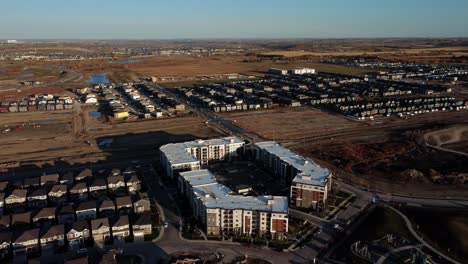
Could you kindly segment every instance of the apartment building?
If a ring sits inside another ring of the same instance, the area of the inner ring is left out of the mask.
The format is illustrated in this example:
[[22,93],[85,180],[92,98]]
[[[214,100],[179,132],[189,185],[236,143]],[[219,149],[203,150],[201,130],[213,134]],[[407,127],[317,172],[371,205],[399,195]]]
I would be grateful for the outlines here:
[[227,137],[223,138],[206,140],[198,140],[187,142],[163,145],[160,149],[162,166],[165,171],[167,176],[174,178],[177,173],[186,171],[199,170],[204,165],[208,164],[208,162],[213,160],[220,161],[230,160],[238,156],[238,151],[243,150],[244,142],[236,137]]
[[187,196],[191,204],[195,217],[203,226],[208,235],[242,235],[264,237],[268,237],[282,239],[288,231],[288,201],[287,197],[273,196],[245,196],[233,194],[234,192],[227,187],[217,182],[213,174],[209,170],[201,169],[203,170],[185,172],[181,173],[178,181],[179,191]]
[[279,177],[283,184],[291,186],[290,195],[290,203],[296,207],[315,208],[321,204],[325,204],[332,185],[332,174],[329,170],[318,165],[310,159],[305,158],[283,147],[279,144],[273,141],[258,142],[254,145],[256,160],[269,170]]

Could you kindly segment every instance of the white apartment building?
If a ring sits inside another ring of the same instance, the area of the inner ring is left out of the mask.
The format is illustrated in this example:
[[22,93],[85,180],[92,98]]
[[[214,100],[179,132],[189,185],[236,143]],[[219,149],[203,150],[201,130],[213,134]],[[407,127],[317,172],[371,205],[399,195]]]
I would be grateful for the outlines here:
[[238,150],[243,148],[245,143],[237,137],[226,137],[224,138],[205,140],[198,140],[180,143],[170,144],[165,145],[160,148],[161,160],[162,166],[166,173],[166,175],[172,178],[175,176],[173,172],[178,172],[198,170],[204,165],[208,164],[209,161],[214,160],[221,161],[230,159],[237,156]]
[[190,202],[196,219],[203,225],[208,235],[243,235],[275,238],[282,239],[288,230],[288,201],[287,197],[275,196],[245,196],[234,194],[234,192],[227,187],[217,182],[215,177],[210,171],[202,169],[203,170],[182,172],[178,180],[180,192],[186,195]]
[[257,142],[254,146],[256,158],[263,166],[279,176],[282,183],[291,186],[290,197],[290,204],[299,207],[316,207],[319,202],[325,204],[328,196],[328,192],[331,191],[332,181],[332,175],[331,171],[318,165],[310,159],[305,158],[283,147],[279,144],[273,141]]
[[298,67],[299,68],[295,68],[291,70],[290,69],[291,74],[301,75],[306,74],[316,74],[315,69],[310,68]]

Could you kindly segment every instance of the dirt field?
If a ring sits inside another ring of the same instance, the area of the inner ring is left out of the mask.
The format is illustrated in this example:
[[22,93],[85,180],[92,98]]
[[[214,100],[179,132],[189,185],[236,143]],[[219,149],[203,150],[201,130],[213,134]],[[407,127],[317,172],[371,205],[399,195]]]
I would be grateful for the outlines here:
[[464,154],[468,156],[468,125],[460,125],[444,129],[430,132],[424,135],[424,139],[427,144],[441,150],[453,151],[458,152]]
[[[206,126],[204,122],[197,117],[190,116],[159,120],[140,121],[109,125],[90,117],[89,112],[97,109],[87,107],[82,109],[77,103],[73,111],[10,113],[0,115],[0,124],[3,129],[11,128],[8,132],[0,134],[0,143],[3,147],[0,156],[1,161],[0,168],[6,168],[19,161],[23,165],[31,165],[42,166],[47,164],[54,165],[57,161],[70,164],[94,162],[101,160],[114,160],[146,157],[144,158],[155,157],[157,146],[171,142],[177,142],[202,138],[208,138],[218,136],[217,132]],[[115,143],[107,147],[98,146],[98,142],[104,138],[113,138]]]
[[[395,183],[405,183],[405,186],[417,185],[422,183],[431,184],[461,184],[466,180],[462,173],[467,173],[466,166],[467,159],[454,154],[434,150],[425,146],[421,138],[426,132],[455,124],[466,122],[466,112],[454,112],[438,113],[405,119],[399,118],[391,118],[367,122],[355,121],[330,113],[321,111],[307,107],[289,109],[283,108],[266,110],[251,113],[245,112],[222,114],[233,120],[241,126],[267,139],[278,141],[301,154],[314,158],[317,162],[333,169],[339,177],[348,178],[364,185],[384,189],[395,188]],[[413,169],[419,172],[407,171]]]

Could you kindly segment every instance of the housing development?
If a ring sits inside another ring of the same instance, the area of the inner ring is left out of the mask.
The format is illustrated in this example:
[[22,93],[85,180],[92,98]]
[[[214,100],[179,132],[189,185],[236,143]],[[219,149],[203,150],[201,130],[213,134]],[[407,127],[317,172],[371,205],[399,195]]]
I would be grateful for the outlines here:
[[167,1],[41,1],[7,1],[1,5],[0,25],[0,263],[88,264],[253,264],[468,264],[468,21],[466,1],[345,1],[294,1]]

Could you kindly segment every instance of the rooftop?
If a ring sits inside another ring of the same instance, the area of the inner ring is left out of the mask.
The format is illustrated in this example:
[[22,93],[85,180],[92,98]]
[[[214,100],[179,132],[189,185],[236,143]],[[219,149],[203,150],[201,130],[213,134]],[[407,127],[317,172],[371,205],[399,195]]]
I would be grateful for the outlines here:
[[234,209],[253,210],[286,213],[288,213],[288,202],[287,197],[275,196],[267,195],[269,196],[243,196],[237,195],[229,188],[217,182],[215,177],[209,170],[199,170],[197,171],[192,171],[184,172],[180,174],[192,187],[192,191],[197,198],[200,199],[207,208],[213,208]]
[[160,148],[160,151],[164,152],[165,155],[171,164],[181,164],[194,162],[198,162],[198,159],[190,154],[185,150],[188,149],[198,147],[205,147],[219,145],[223,145],[237,143],[243,143],[243,141],[236,137],[225,137],[223,138],[219,138],[207,140],[202,140],[200,139],[192,141],[180,143],[174,143],[165,145]]
[[272,141],[265,141],[263,142],[255,143],[256,146],[280,158],[280,159],[298,170],[299,172],[292,181],[299,183],[320,186],[326,186],[327,180],[331,173],[329,170],[318,165],[312,160],[301,156],[285,148],[276,142]]

